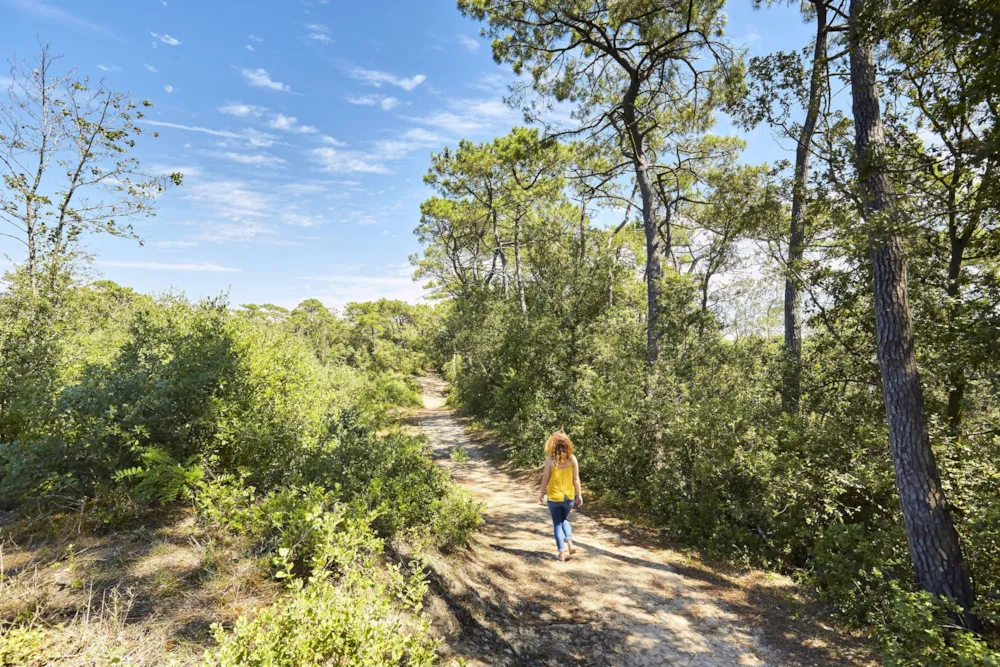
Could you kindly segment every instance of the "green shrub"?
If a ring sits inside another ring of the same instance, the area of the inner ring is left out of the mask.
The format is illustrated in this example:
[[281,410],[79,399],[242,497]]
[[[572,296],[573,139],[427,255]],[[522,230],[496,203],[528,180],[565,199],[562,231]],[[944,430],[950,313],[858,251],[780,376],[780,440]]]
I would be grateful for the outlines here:
[[484,523],[483,513],[484,507],[471,493],[457,486],[452,486],[446,496],[438,502],[432,528],[432,532],[440,548],[445,551],[450,551],[468,546],[472,536]]
[[[305,667],[329,665],[348,667],[425,667],[435,663],[436,642],[429,637],[430,622],[421,612],[419,603],[426,591],[426,584],[419,573],[408,580],[397,570],[391,570],[389,582],[376,582],[377,572],[355,571],[338,584],[320,576],[311,584],[294,586],[290,598],[265,609],[252,619],[240,618],[230,633],[216,625],[212,631],[220,647],[206,654],[206,667],[271,666]],[[404,603],[408,613],[401,614],[393,603],[398,600]]]
[[884,662],[889,667],[997,667],[1000,663],[1000,653],[991,649],[982,637],[958,627],[949,616],[949,605],[925,592],[910,592],[894,587],[888,605],[884,630],[880,632]]

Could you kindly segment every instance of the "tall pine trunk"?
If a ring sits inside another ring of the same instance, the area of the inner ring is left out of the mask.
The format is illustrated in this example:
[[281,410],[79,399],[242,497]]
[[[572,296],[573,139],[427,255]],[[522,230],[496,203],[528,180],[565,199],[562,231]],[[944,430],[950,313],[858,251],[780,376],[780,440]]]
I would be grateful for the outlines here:
[[926,423],[922,387],[917,367],[908,297],[907,266],[899,232],[900,212],[894,198],[886,162],[886,150],[877,86],[871,21],[867,20],[867,0],[852,0],[850,10],[850,64],[858,171],[863,191],[863,214],[868,227],[873,274],[877,353],[881,372],[891,451],[905,528],[917,583],[926,592],[951,599],[965,611],[960,620],[968,627],[975,627],[977,622],[971,611],[974,601],[974,593],[964,565],[960,543],[940,481]]
[[659,307],[662,270],[660,255],[654,188],[650,174],[650,168],[645,150],[645,137],[639,127],[634,104],[639,91],[639,81],[634,76],[623,100],[622,111],[641,200],[643,225],[646,243],[646,262],[645,277],[647,288],[647,366],[652,366],[658,359],[660,346]]
[[810,149],[814,137],[822,99],[822,91],[825,78],[827,50],[827,11],[824,0],[813,2],[816,10],[816,36],[806,115],[797,143],[793,185],[791,216],[784,298],[784,340],[785,362],[782,402],[784,411],[789,414],[797,414],[801,397],[801,359],[802,347],[801,266],[804,253],[805,231],[805,211],[808,181]]
[[519,218],[514,225],[513,237],[515,264],[515,283],[520,312],[523,318],[527,318],[527,311],[521,264],[520,241],[521,222]]

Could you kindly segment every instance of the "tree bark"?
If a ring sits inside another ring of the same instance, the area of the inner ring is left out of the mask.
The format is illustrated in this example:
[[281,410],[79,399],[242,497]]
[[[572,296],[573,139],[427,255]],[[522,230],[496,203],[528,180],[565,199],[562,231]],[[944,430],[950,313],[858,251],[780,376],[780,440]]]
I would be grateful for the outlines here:
[[520,233],[521,223],[519,219],[515,221],[513,235],[515,266],[515,278],[516,288],[519,306],[522,317],[527,317],[527,311],[522,273],[520,253]]
[[863,215],[867,224],[872,262],[877,352],[882,380],[891,451],[906,533],[918,585],[933,595],[949,598],[965,611],[958,620],[971,629],[979,624],[971,612],[975,595],[965,568],[959,540],[941,484],[925,421],[924,398],[917,366],[908,298],[907,265],[898,228],[900,212],[895,202],[886,163],[886,151],[877,86],[871,23],[865,15],[867,0],[850,0],[850,63],[858,174],[862,185]]
[[825,79],[827,48],[827,10],[823,0],[813,2],[816,10],[816,35],[808,101],[804,123],[797,141],[796,160],[794,172],[790,228],[784,298],[784,340],[785,362],[782,402],[784,411],[788,414],[797,414],[801,397],[802,304],[801,291],[801,266],[804,253],[805,227],[805,212],[809,167],[810,148],[814,136],[822,99],[822,89]]
[[660,254],[657,222],[655,218],[655,199],[654,186],[649,173],[650,169],[645,151],[644,136],[638,126],[634,104],[639,89],[638,80],[634,78],[622,105],[625,128],[630,145],[635,172],[642,205],[642,214],[646,243],[646,264],[645,277],[647,288],[647,366],[651,367],[658,359],[660,348],[659,311],[660,289],[662,270]]

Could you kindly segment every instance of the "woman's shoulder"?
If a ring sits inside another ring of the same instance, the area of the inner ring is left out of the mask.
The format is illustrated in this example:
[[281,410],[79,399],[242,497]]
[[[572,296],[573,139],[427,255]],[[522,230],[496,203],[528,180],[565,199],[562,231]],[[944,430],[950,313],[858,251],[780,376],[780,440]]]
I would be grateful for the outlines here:
[[577,458],[574,453],[573,455],[570,456],[572,464],[575,466],[578,466],[578,462]]

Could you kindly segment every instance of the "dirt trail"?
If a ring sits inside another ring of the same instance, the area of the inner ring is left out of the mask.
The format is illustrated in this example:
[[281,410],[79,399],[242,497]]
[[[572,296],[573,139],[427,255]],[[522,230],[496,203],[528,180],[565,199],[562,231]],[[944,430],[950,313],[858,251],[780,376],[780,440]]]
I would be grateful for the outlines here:
[[[434,562],[432,574],[442,609],[432,610],[442,628],[452,652],[472,665],[602,665],[706,667],[768,665],[840,665],[869,664],[853,641],[846,641],[815,621],[790,620],[804,610],[789,580],[764,573],[725,575],[672,550],[634,543],[582,511],[570,516],[579,553],[570,563],[557,562],[548,511],[537,503],[537,482],[516,478],[489,462],[483,447],[470,439],[452,412],[444,407],[444,382],[431,376],[423,381],[425,410],[416,415],[438,461],[451,471],[456,481],[473,492],[486,504],[486,525],[471,551]],[[472,460],[454,464],[449,455],[456,446],[464,446]]]

